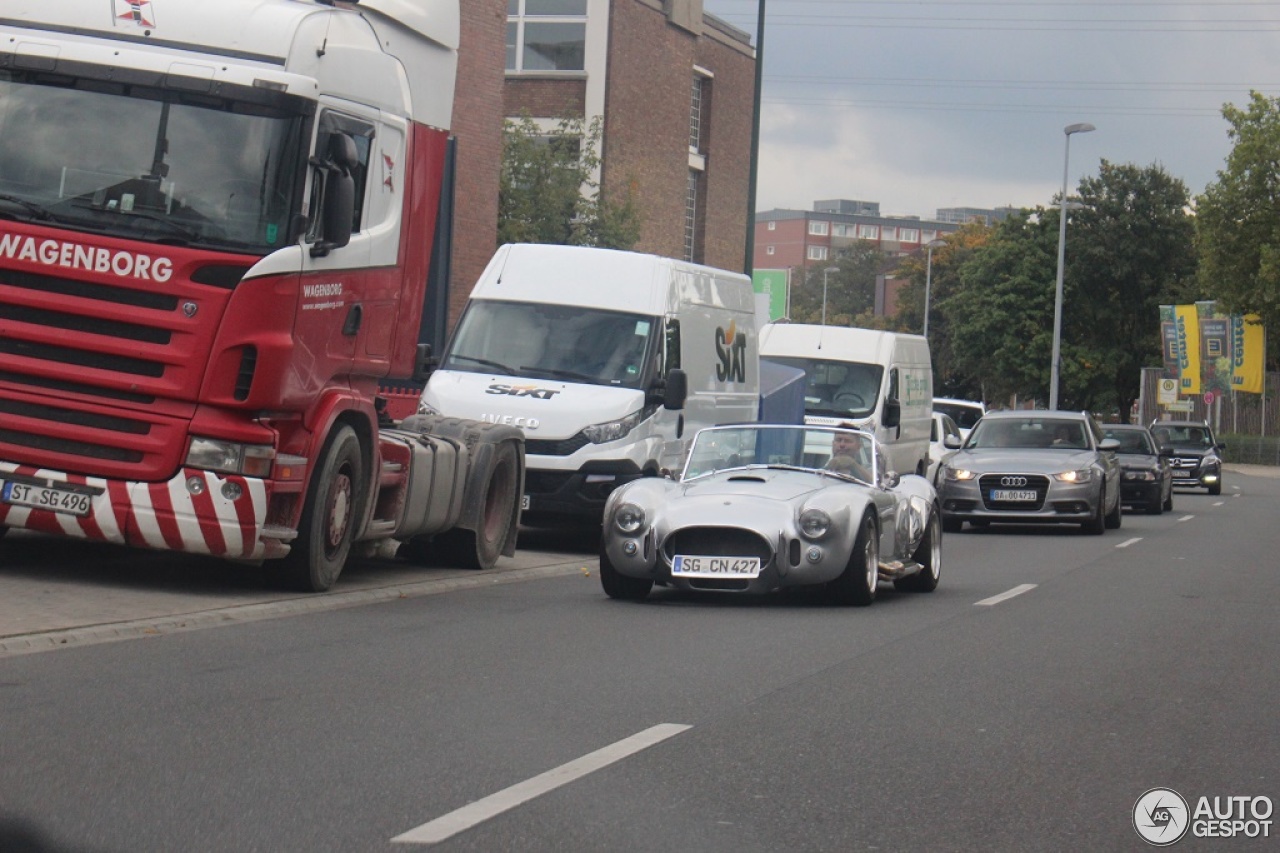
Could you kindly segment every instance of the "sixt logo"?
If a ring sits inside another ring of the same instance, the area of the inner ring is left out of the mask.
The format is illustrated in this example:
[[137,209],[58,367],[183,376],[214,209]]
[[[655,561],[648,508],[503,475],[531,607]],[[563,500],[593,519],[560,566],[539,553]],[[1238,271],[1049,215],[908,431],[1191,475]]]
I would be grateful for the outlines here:
[[745,354],[747,342],[745,332],[741,332],[736,329],[736,321],[731,321],[728,330],[718,327],[716,331],[716,352],[720,363],[716,367],[717,381],[745,382]]
[[486,387],[485,393],[493,395],[503,395],[515,397],[526,397],[547,400],[556,395],[560,391],[532,386],[513,386],[496,383]]

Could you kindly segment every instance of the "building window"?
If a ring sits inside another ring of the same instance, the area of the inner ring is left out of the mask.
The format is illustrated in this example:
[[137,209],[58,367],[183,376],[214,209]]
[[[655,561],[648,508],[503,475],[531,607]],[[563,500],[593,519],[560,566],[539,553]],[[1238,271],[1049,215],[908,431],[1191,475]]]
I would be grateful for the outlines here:
[[767,230],[772,231],[776,230],[776,222],[770,220],[767,224]]
[[897,227],[883,226],[881,229],[881,238],[885,241],[897,241]]
[[708,105],[706,97],[709,86],[709,80],[701,75],[695,73],[692,79],[692,90],[690,120],[690,136],[689,143],[690,151],[694,153],[702,153],[702,128],[705,114],[704,109]]
[[823,261],[827,260],[828,254],[828,250],[826,246],[809,246],[807,250],[807,260]]
[[698,262],[697,248],[698,202],[698,187],[700,176],[700,171],[689,169],[686,198],[684,259],[693,262]]
[[808,232],[810,235],[823,236],[827,235],[829,231],[829,223],[826,221],[821,221],[815,220],[809,222]]
[[873,240],[878,239],[878,226],[862,224],[858,226],[858,237],[862,239]]
[[927,243],[937,239],[937,230],[922,230],[921,235],[921,241]]
[[838,237],[854,237],[856,232],[856,227],[850,224],[836,223],[832,223],[832,235]]
[[550,71],[581,71],[585,69],[585,45],[587,0],[508,0],[506,48],[506,70],[535,72]]
[[766,255],[775,255],[775,246],[770,245],[766,247]]
[[918,229],[906,228],[901,229],[901,234],[900,238],[902,242],[919,242],[919,233]]

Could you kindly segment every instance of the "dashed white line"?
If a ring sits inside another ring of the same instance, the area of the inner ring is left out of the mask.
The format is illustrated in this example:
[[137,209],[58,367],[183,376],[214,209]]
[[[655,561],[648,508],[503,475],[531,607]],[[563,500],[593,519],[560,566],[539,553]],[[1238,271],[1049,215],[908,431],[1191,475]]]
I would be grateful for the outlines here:
[[1193,515],[1186,515],[1177,519],[1178,524],[1184,522],[1194,519],[1196,517]]
[[691,725],[675,724],[659,724],[636,734],[479,800],[391,839],[392,843],[429,844],[438,843],[535,798],[690,729]]
[[991,606],[1002,602],[1036,588],[1037,584],[1022,584],[998,595],[976,602],[974,606]]
[[1115,546],[1117,549],[1121,549],[1126,548],[1141,541],[1143,537],[1136,537],[1125,541]]
[[1218,501],[1214,503],[1213,502],[1212,506],[1223,506],[1225,503],[1225,501]]

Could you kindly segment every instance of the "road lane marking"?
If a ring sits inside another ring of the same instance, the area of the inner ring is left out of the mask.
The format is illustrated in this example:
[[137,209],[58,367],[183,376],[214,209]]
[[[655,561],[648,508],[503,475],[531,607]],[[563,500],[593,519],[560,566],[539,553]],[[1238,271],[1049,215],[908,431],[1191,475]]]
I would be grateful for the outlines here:
[[691,725],[677,724],[660,724],[481,799],[391,839],[392,843],[429,844],[438,843],[535,798],[690,729]]
[[1193,515],[1186,515],[1177,519],[1178,524],[1184,522],[1194,519],[1196,517]]
[[976,602],[974,606],[992,606],[1036,588],[1037,584],[1022,584],[998,595]]
[[1141,541],[1143,537],[1136,537],[1125,541],[1115,546],[1117,549],[1121,549],[1126,548]]
[[1214,503],[1213,502],[1212,506],[1223,506],[1225,502],[1223,501],[1218,501]]

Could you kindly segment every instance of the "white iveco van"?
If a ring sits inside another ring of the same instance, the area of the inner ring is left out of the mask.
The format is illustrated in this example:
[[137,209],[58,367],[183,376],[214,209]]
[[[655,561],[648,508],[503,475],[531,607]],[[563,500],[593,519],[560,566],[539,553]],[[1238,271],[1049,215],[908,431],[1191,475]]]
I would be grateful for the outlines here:
[[625,481],[681,467],[694,431],[708,425],[756,421],[759,403],[759,370],[753,289],[747,276],[651,255],[581,247],[518,244],[501,246],[479,280],[422,397],[421,410],[519,426],[526,434],[525,520],[532,523],[599,520],[607,493]]
[[875,434],[888,455],[890,468],[901,474],[926,472],[932,413],[932,371],[928,342],[921,336],[855,328],[782,323],[769,323],[760,332],[761,358],[802,369],[806,374],[806,421],[816,425],[850,425]]

